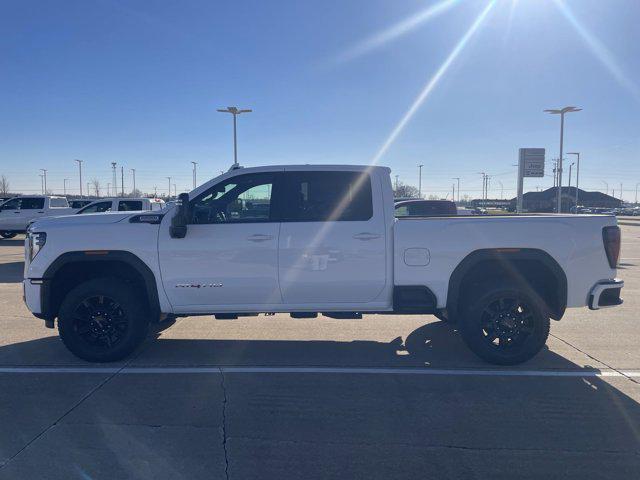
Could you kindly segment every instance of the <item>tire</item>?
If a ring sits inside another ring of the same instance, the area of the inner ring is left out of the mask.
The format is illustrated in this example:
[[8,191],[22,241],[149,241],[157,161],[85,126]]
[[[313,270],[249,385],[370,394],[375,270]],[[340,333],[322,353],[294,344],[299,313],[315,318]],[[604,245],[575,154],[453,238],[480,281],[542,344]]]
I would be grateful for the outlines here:
[[533,292],[506,285],[493,285],[473,298],[464,313],[460,322],[460,331],[465,342],[476,355],[489,363],[501,365],[513,365],[525,362],[535,356],[544,346],[549,335],[550,318],[543,304]]
[[58,314],[58,324],[59,334],[66,347],[79,358],[92,362],[109,362],[124,359],[138,347],[145,338],[149,325],[149,315],[145,306],[130,284],[116,278],[99,278],[84,282],[69,292],[63,301]]
[[18,233],[5,231],[0,231],[0,237],[4,238],[5,239],[9,239],[14,238],[17,234]]

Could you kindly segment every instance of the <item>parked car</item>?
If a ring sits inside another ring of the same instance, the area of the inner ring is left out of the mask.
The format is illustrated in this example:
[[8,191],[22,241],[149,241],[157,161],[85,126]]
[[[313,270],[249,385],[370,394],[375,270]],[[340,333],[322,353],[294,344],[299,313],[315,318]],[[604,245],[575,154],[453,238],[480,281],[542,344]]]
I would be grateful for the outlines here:
[[335,318],[360,318],[363,313],[434,315],[456,324],[467,345],[480,357],[496,364],[516,364],[530,359],[545,345],[552,319],[561,320],[566,308],[588,307],[594,309],[620,305],[623,282],[615,277],[621,239],[615,217],[583,215],[395,218],[390,170],[382,166],[272,166],[232,170],[180,197],[176,207],[145,213],[118,212],[105,215],[78,215],[39,220],[31,225],[25,245],[25,301],[29,310],[52,329],[56,318],[61,341],[76,355],[88,361],[114,361],[126,357],[143,341],[150,323],[168,317],[210,314],[230,318],[262,312],[288,312],[293,316],[315,317],[318,313]]
[[121,198],[107,198],[95,201],[77,211],[76,214],[101,213],[105,212],[158,210],[162,209],[165,203],[162,199],[154,198],[131,198],[123,197]]
[[39,218],[72,213],[66,198],[61,196],[23,196],[11,198],[0,205],[0,237],[8,239],[14,237],[20,233],[25,233],[30,222]]
[[457,208],[454,202],[445,200],[408,200],[395,202],[395,217],[413,217],[446,216],[454,216],[458,214]]

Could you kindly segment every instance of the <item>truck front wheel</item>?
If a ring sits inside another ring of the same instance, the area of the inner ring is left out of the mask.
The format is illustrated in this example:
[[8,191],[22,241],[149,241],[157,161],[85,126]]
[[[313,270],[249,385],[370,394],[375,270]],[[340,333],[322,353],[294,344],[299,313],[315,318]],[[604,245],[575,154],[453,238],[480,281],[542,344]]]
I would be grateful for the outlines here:
[[149,323],[149,316],[145,307],[135,293],[135,289],[120,279],[114,278],[100,278],[87,281],[72,289],[66,296],[59,310],[58,323],[59,334],[66,347],[75,355],[90,362],[109,362],[123,359],[136,349],[145,338]]
[[4,231],[0,231],[0,237],[4,238],[5,239],[9,239],[14,238],[17,234],[14,232]]
[[506,285],[496,285],[487,289],[472,299],[467,307],[460,322],[460,328],[464,341],[476,355],[493,364],[512,365],[524,362],[532,358],[543,348],[549,335],[550,319],[542,303],[533,292],[528,292]]

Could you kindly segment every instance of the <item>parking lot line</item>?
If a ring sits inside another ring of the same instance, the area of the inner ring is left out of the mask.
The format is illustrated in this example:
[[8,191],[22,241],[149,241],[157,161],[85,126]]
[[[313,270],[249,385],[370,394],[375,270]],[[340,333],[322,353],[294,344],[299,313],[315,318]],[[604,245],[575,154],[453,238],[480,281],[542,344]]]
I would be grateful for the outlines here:
[[395,368],[372,368],[360,367],[356,368],[324,367],[236,367],[232,366],[216,367],[116,367],[44,367],[16,367],[0,367],[0,374],[27,374],[31,373],[42,374],[181,374],[210,374],[215,373],[250,374],[373,374],[396,375],[471,376],[544,377],[625,377],[640,378],[640,370],[574,370],[555,370],[477,369]]

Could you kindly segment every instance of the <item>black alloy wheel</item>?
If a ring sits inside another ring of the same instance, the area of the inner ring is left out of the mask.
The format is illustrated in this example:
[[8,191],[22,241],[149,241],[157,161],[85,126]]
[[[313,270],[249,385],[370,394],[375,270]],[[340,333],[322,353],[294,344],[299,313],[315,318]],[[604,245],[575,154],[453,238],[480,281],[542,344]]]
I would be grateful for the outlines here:
[[118,278],[96,278],[84,282],[72,289],[65,297],[58,313],[58,330],[63,343],[75,355],[85,360],[93,362],[103,362],[116,361],[125,358],[139,346],[146,336],[149,325],[149,314],[146,300],[135,285]]
[[486,306],[481,315],[480,321],[485,340],[493,347],[502,350],[513,348],[517,348],[523,344],[534,329],[534,314],[530,306],[520,298],[516,297],[502,297]]
[[112,348],[118,344],[124,337],[129,326],[129,319],[118,302],[111,298],[104,295],[89,296],[79,304],[74,313],[74,322],[73,327],[79,336],[88,344],[94,347],[101,347]]
[[484,288],[464,300],[463,311],[459,323],[460,331],[465,342],[474,353],[490,363],[502,365],[512,365],[524,362],[535,356],[544,346],[549,335],[550,323],[549,314],[545,303],[537,294],[526,287],[518,288],[511,285],[497,283]]

